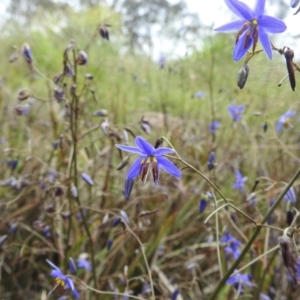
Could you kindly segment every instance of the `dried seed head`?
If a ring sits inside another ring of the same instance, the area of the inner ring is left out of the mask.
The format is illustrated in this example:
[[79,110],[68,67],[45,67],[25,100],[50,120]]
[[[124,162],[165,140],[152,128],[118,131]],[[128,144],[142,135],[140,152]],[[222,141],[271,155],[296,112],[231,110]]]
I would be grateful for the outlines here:
[[80,65],[84,65],[86,64],[88,60],[88,56],[86,52],[84,51],[79,51],[77,59],[77,64]]
[[237,84],[240,89],[243,89],[246,83],[249,73],[249,66],[247,65],[243,65],[241,69],[239,70],[237,80]]

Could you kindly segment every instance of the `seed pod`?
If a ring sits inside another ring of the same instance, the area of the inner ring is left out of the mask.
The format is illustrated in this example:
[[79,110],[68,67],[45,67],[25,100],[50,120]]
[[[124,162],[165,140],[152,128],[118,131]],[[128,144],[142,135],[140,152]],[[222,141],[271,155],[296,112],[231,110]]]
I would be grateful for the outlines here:
[[238,73],[237,84],[240,89],[243,89],[246,83],[248,76],[249,72],[249,68],[248,65],[243,65],[241,69],[240,69]]

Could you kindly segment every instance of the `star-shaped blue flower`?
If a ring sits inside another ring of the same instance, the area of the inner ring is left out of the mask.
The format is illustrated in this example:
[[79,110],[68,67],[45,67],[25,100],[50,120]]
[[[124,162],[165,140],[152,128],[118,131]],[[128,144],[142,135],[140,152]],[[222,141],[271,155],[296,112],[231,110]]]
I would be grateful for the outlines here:
[[296,111],[288,110],[290,111],[288,111],[281,116],[277,122],[276,127],[277,134],[278,133],[280,133],[283,127],[284,126],[285,126],[289,125],[290,119],[291,118],[296,114]]
[[243,105],[232,104],[232,105],[228,107],[228,110],[234,122],[235,122],[239,121],[242,117],[242,114],[244,110],[245,106]]
[[241,19],[233,21],[215,29],[215,31],[223,32],[224,31],[239,30],[233,52],[233,59],[238,62],[247,52],[252,45],[252,51],[255,51],[258,40],[261,42],[262,47],[269,59],[272,59],[272,47],[267,33],[280,33],[286,31],[286,26],[284,22],[277,18],[266,15],[264,16],[265,0],[257,0],[254,10],[253,10],[246,4],[237,0],[224,0],[229,9],[237,16]]
[[172,175],[176,177],[181,177],[182,175],[179,169],[170,161],[162,155],[169,154],[176,152],[173,149],[161,147],[156,149],[142,137],[138,136],[134,139],[137,147],[130,146],[126,146],[117,144],[116,147],[120,149],[134,154],[138,154],[140,157],[137,159],[135,161],[128,171],[126,179],[130,180],[140,175],[143,182],[145,181],[150,169],[153,176],[154,183],[157,184],[159,177],[159,169],[161,168]]
[[226,284],[229,284],[234,286],[237,291],[237,298],[241,293],[242,295],[245,286],[249,287],[253,287],[252,278],[252,276],[248,274],[246,274],[236,273],[235,275],[230,277],[226,282]]
[[236,170],[235,173],[235,183],[233,184],[233,188],[235,189],[239,189],[243,192],[245,192],[245,181],[247,181],[247,177],[243,177],[242,173],[238,170]]
[[60,269],[50,261],[48,260],[46,260],[49,265],[53,268],[50,274],[50,276],[54,277],[56,282],[56,284],[61,286],[65,289],[70,289],[72,292],[75,298],[79,300],[80,296],[75,287],[73,282],[68,276],[64,275]]

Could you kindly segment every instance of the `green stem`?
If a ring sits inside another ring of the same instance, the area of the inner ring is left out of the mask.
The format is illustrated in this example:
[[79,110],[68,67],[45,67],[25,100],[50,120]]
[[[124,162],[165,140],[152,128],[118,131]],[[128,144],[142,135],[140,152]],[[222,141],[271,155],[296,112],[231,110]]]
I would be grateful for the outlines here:
[[[255,240],[258,235],[263,227],[261,226],[257,226],[259,227],[256,227],[254,232],[248,242],[245,246],[240,255],[234,262],[230,268],[224,276],[220,281],[216,287],[214,291],[210,296],[208,300],[213,300],[218,299],[217,297],[227,280],[235,270],[248,252]],[[274,211],[280,203],[283,198],[287,192],[299,176],[300,174],[300,169],[298,169],[298,170],[282,192],[280,194],[277,198],[275,202],[269,209],[266,214],[263,218],[261,222],[261,224],[265,224],[269,217]]]

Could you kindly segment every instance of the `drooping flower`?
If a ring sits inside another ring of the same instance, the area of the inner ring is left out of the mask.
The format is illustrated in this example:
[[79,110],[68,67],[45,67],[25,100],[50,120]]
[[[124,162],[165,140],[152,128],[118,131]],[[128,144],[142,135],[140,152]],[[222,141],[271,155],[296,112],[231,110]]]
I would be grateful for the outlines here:
[[224,31],[239,30],[233,52],[233,59],[238,62],[247,52],[252,45],[252,51],[255,51],[258,40],[261,42],[262,47],[269,59],[272,59],[272,47],[267,33],[280,33],[286,31],[286,26],[284,22],[277,18],[270,16],[264,14],[265,2],[267,0],[257,0],[254,10],[252,10],[246,3],[236,0],[224,0],[229,9],[237,16],[241,19],[235,20],[215,29],[215,31],[226,32]]
[[220,242],[222,242],[226,243],[226,247],[225,245],[224,249],[227,258],[232,255],[232,256],[235,260],[239,257],[240,253],[240,248],[242,244],[239,240],[234,237],[228,232],[226,232],[226,234],[224,237],[220,238]]
[[300,0],[290,0],[290,5],[293,9],[294,8],[300,3]]
[[245,192],[245,186],[244,184],[247,179],[247,177],[243,177],[242,173],[238,170],[236,170],[235,173],[235,181],[233,185],[234,190],[235,189],[239,189],[243,192]]
[[92,267],[90,261],[89,261],[86,253],[82,253],[79,257],[77,261],[77,267],[79,268],[83,268],[87,271],[91,271],[92,269]]
[[278,132],[279,134],[284,126],[289,126],[290,122],[290,118],[292,118],[296,113],[296,111],[289,110],[281,116],[277,122],[276,127],[277,134]]
[[134,178],[140,175],[143,182],[145,182],[150,169],[151,169],[153,177],[154,183],[158,184],[160,168],[164,169],[167,172],[176,177],[181,177],[182,175],[179,169],[171,162],[166,158],[162,156],[166,154],[170,154],[175,152],[173,149],[169,148],[160,147],[156,149],[142,137],[139,136],[135,138],[136,147],[116,144],[116,147],[120,149],[132,153],[137,154],[141,157],[137,158],[128,171],[126,179],[129,180]]
[[209,171],[211,171],[215,166],[215,153],[212,151],[209,156],[207,166]]
[[287,192],[284,197],[283,200],[284,202],[289,201],[294,204],[295,202],[296,204],[296,195],[293,187],[291,187]]
[[210,123],[209,130],[211,133],[216,133],[217,130],[220,126],[220,122],[218,121],[213,121]]
[[226,282],[226,284],[228,284],[233,285],[237,292],[236,296],[238,297],[241,293],[242,294],[245,287],[253,287],[252,280],[252,276],[248,274],[244,274],[236,273],[236,274],[230,277]]
[[204,199],[202,199],[199,201],[198,208],[199,213],[203,213],[207,206],[207,201]]
[[235,122],[239,121],[242,117],[242,114],[245,108],[245,106],[243,105],[232,104],[232,105],[228,107],[228,112],[229,110],[230,115],[234,122]]
[[48,264],[52,267],[52,272],[51,270],[50,276],[54,277],[55,279],[56,284],[59,285],[65,289],[70,290],[72,291],[73,295],[76,299],[79,299],[81,297],[75,288],[73,281],[66,275],[64,275],[60,269],[50,261],[48,260],[46,260]]

